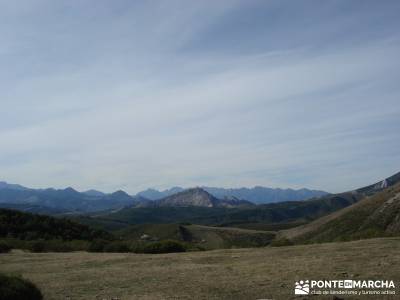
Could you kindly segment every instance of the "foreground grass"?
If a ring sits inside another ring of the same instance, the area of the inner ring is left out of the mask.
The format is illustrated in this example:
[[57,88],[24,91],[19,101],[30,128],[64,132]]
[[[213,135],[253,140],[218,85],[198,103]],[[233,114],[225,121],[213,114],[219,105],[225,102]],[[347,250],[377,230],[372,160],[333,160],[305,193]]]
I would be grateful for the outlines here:
[[[383,279],[394,280],[397,288],[400,280],[400,238],[384,238],[342,243],[303,245],[287,247],[221,250],[199,252],[153,255],[131,254],[89,253],[84,252],[66,253],[27,253],[20,251],[0,255],[0,271],[13,274],[20,274],[34,282],[42,291],[46,299],[195,299],[303,299],[294,295],[294,281],[302,279]],[[383,296],[378,299],[397,299]],[[377,299],[363,296],[359,299]],[[319,299],[316,295],[310,299]],[[333,299],[325,296],[321,299]],[[396,290],[397,298],[400,291]]]

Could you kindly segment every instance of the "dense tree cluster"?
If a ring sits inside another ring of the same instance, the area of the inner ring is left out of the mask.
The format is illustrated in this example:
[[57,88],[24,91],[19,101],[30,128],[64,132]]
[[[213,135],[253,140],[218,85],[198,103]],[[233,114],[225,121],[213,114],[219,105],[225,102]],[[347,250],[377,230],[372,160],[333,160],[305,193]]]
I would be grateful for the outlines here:
[[85,240],[104,239],[108,240],[113,238],[110,234],[104,231],[93,229],[85,225],[80,224],[64,218],[60,219],[48,216],[26,213],[13,210],[4,209],[0,209],[0,237],[7,238],[15,238],[23,240],[33,240],[42,239],[46,240],[55,239],[68,241],[73,240]]

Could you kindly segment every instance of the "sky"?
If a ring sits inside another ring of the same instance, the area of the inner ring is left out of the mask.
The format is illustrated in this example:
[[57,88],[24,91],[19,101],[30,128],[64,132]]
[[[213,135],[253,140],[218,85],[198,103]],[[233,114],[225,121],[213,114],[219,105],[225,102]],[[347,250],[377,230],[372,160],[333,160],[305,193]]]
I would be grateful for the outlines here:
[[373,183],[400,171],[400,1],[337,0],[317,1],[248,0],[190,1],[126,1],[0,0],[0,180],[38,188],[71,186],[79,190],[94,189],[110,192],[120,189],[133,193],[150,187],[161,189],[177,186],[251,187],[256,185],[286,188],[308,188],[339,192]]

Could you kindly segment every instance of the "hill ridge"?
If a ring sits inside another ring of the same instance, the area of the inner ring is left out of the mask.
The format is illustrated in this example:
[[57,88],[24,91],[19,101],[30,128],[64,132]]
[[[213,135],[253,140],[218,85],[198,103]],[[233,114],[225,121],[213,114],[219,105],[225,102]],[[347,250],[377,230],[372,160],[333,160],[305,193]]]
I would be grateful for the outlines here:
[[[284,237],[299,243],[310,242],[326,242],[385,236],[400,235],[400,182],[382,189],[378,192],[367,196],[356,203],[333,213],[322,217],[310,223],[297,227],[281,231],[278,236]],[[371,190],[367,189],[368,193]]]

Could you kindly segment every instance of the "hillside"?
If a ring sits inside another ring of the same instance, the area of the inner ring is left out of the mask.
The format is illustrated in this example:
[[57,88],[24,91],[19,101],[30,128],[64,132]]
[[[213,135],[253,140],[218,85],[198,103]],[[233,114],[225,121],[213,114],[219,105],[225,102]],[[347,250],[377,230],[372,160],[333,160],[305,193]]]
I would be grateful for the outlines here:
[[215,224],[226,216],[229,210],[238,210],[236,209],[200,207],[189,206],[187,207],[133,207],[125,208],[115,212],[110,213],[75,216],[74,219],[82,223],[90,225],[93,224],[99,228],[110,229],[117,228],[121,229],[130,225],[139,224],[147,224],[151,223],[155,224],[176,223],[188,222],[193,223],[211,225]]
[[49,239],[70,240],[82,240],[105,239],[109,239],[113,237],[105,231],[93,229],[85,225],[80,224],[67,219],[60,219],[48,216],[26,213],[18,211],[6,209],[0,209],[0,238],[11,238],[25,240]]
[[269,245],[275,236],[275,233],[266,231],[261,231],[244,229],[225,227],[214,227],[198,225],[189,225],[182,228],[186,229],[186,234],[190,237],[189,241],[207,250],[215,249],[260,247]]
[[340,241],[374,237],[391,236],[396,236],[400,235],[400,183],[387,187],[376,194],[371,194],[371,189],[366,189],[371,195],[348,207],[336,212],[316,220],[308,224],[280,232],[279,236],[288,238],[299,243]]
[[211,207],[191,206],[183,207],[171,206],[149,207],[131,207],[122,209],[112,213],[98,214],[79,217],[77,220],[86,224],[95,224],[98,226],[105,225],[101,228],[122,228],[130,225],[137,224],[154,223],[158,224],[187,222],[195,224],[214,226],[226,226],[230,227],[241,226],[245,226],[250,223],[277,224],[276,229],[282,228],[287,228],[288,223],[296,225],[300,222],[308,222],[315,219],[350,205],[362,198],[360,194],[344,193],[342,194],[326,196],[319,199],[315,199],[304,201],[295,201],[261,205],[255,206],[235,207],[231,208],[225,207]]
[[167,224],[143,224],[130,226],[122,230],[114,232],[117,236],[127,239],[140,240],[144,236],[151,240],[164,240],[168,239],[177,240],[191,244],[207,250],[216,249],[238,247],[256,247],[265,246],[269,244],[275,236],[273,232],[250,230],[236,228],[203,226],[199,225]]
[[[200,188],[187,190],[171,196],[152,202],[150,206],[138,207],[127,207],[111,213],[104,213],[83,217],[79,220],[87,224],[95,224],[101,228],[123,228],[135,224],[154,223],[158,224],[187,222],[195,224],[213,226],[241,227],[242,228],[276,230],[285,229],[307,223],[351,205],[370,195],[382,191],[382,181],[372,185],[352,191],[343,193],[326,195],[321,197],[302,201],[290,201],[259,205],[249,205],[245,202],[235,202],[240,205],[228,205],[230,200],[226,199],[221,200],[214,197]],[[400,180],[400,172],[384,180],[386,186],[392,186]]]

